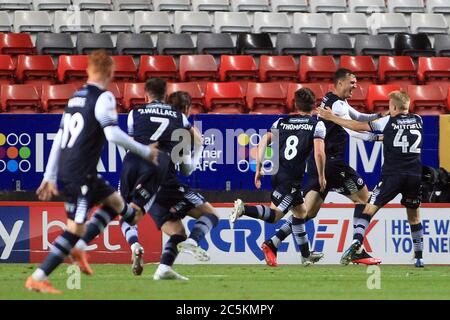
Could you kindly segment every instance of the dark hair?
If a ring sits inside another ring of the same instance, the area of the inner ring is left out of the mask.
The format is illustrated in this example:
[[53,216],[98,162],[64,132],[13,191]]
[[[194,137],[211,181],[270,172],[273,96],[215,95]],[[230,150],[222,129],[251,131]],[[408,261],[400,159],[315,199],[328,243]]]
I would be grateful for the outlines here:
[[147,80],[145,84],[145,91],[150,95],[159,100],[163,100],[165,96],[166,90],[166,82],[164,79],[158,78],[152,78],[148,80]]
[[316,99],[315,95],[311,89],[304,87],[306,88],[301,88],[296,91],[295,94],[295,105],[298,110],[306,112],[310,112],[313,110],[315,103]]
[[339,68],[335,73],[333,78],[333,82],[335,86],[338,82],[340,80],[350,75],[351,76],[355,76],[355,73],[352,71],[348,69],[343,68]]
[[191,106],[192,100],[191,96],[187,92],[183,91],[177,91],[172,93],[168,96],[168,97],[166,101],[167,104],[171,105],[179,111],[184,112]]

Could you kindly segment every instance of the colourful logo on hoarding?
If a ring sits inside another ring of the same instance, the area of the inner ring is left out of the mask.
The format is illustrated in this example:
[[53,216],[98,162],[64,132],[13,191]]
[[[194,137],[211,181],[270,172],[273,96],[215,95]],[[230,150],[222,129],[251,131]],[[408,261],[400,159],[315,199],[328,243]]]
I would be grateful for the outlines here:
[[[255,133],[249,136],[248,134],[243,133],[238,136],[237,156],[238,158],[238,169],[242,172],[247,172],[249,168],[251,171],[256,172],[256,160],[258,156],[258,150],[257,146],[261,139],[260,135]],[[274,168],[273,157],[274,153],[272,147],[266,147],[263,163],[263,167],[266,171],[270,171]]]
[[18,171],[23,172],[28,172],[31,168],[31,164],[29,160],[31,153],[30,147],[31,141],[31,137],[29,134],[23,133],[19,135],[14,133],[5,134],[0,132],[0,172],[8,171],[9,172],[14,173]]

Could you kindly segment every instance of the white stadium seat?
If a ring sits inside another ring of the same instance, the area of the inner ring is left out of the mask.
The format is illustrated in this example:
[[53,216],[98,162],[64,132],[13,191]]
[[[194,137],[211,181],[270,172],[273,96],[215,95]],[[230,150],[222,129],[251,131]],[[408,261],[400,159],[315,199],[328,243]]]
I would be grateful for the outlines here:
[[171,25],[169,15],[167,12],[153,11],[136,11],[134,14],[134,25],[136,33],[153,32],[172,32],[173,30],[172,23]]
[[426,6],[427,8],[427,12],[432,13],[450,13],[450,1],[446,0],[427,0]]
[[237,33],[241,32],[248,33],[252,32],[252,26],[249,19],[247,13],[243,12],[215,12],[214,17],[214,21],[215,29],[216,33]]
[[129,16],[127,12],[121,11],[96,11],[94,15],[94,29],[96,33],[105,32],[132,32],[132,24]]
[[153,6],[155,11],[190,11],[190,1],[188,0],[153,0]]
[[385,12],[387,11],[386,5],[384,0],[349,0],[349,4],[350,12],[364,13]]
[[309,0],[311,11],[312,12],[318,13],[323,12],[327,13],[342,12],[347,12],[347,7],[346,0]]
[[14,11],[14,29],[16,33],[23,32],[52,32],[52,24],[49,13],[45,11],[19,11]]
[[229,0],[192,0],[192,4],[194,12],[195,11],[230,11],[230,4]]
[[331,29],[331,25],[327,18],[326,13],[295,13],[293,20],[294,20],[293,31],[295,33],[310,33],[314,34],[321,33],[330,33]]
[[374,13],[370,16],[368,24],[371,28],[373,35],[384,33],[388,34],[403,33],[409,33],[409,27],[407,21],[402,13]]
[[443,14],[413,13],[411,16],[411,33],[429,33],[438,34],[440,33],[447,34],[449,30],[449,26]]
[[350,34],[368,34],[369,32],[366,15],[362,13],[333,13],[332,18],[332,27],[333,33],[337,34],[341,33]]
[[271,1],[272,5],[272,11],[277,12],[307,12],[309,11],[309,7],[307,1],[308,0],[273,0]]
[[54,19],[54,28],[56,33],[65,32],[92,32],[92,27],[88,13],[85,11],[56,11]]
[[69,0],[33,0],[34,10],[52,10],[50,11],[59,10],[65,10],[71,5],[71,1]]
[[0,32],[11,32],[12,30],[12,24],[10,19],[8,13],[4,11],[0,11]]
[[175,14],[175,20],[174,27],[176,33],[191,32],[212,32],[213,27],[211,21],[207,12],[190,12],[177,11]]
[[260,12],[256,12],[254,16],[254,33],[287,33],[291,32],[291,26],[290,26],[287,14],[283,13],[274,13]]
[[424,1],[422,0],[389,0],[387,1],[389,12],[394,13],[406,13],[421,12],[425,12],[425,8]]
[[148,10],[152,10],[151,0],[113,0],[114,8],[117,11],[129,11]]
[[73,4],[74,5],[80,8],[80,10],[113,10],[111,0],[72,0]]
[[231,3],[233,11],[270,11],[270,9],[269,0],[231,0]]

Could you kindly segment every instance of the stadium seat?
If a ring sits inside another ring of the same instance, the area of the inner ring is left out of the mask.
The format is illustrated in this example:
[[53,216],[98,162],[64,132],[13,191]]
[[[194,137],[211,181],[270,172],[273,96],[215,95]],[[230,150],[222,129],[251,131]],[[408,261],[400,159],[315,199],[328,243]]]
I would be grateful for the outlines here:
[[137,80],[137,68],[132,56],[126,55],[128,56],[112,56],[114,63],[114,79],[117,83],[117,81],[128,81],[133,82]]
[[254,83],[250,82],[248,85],[246,95],[247,108],[250,110],[250,113],[265,114],[278,114],[287,112],[286,105],[286,93],[282,87],[279,83]]
[[190,11],[190,0],[153,0],[153,4],[155,12],[156,11]]
[[67,10],[70,5],[71,5],[71,1],[69,0],[33,0],[34,10],[45,10],[49,11],[62,10]]
[[361,112],[366,112],[367,110],[367,98],[368,88],[370,85],[368,84],[364,87],[360,85],[360,82],[358,78],[358,86],[354,89],[352,93],[352,97],[348,99],[348,103],[355,109]]
[[271,1],[272,7],[272,11],[279,12],[308,12],[309,10],[307,0],[273,0]]
[[230,11],[230,5],[229,0],[192,0],[192,6],[195,12],[196,11]]
[[449,30],[448,24],[443,14],[434,14],[416,13],[411,14],[411,32],[416,33],[447,34]]
[[132,23],[129,16],[127,12],[121,11],[96,11],[94,14],[94,29],[96,33],[107,32],[133,32]]
[[12,23],[7,12],[1,11],[0,12],[0,32],[11,32],[13,28],[12,25]]
[[291,33],[287,34],[282,33],[277,35],[275,49],[277,55],[315,55],[315,49],[312,43],[311,37],[307,33],[293,34]]
[[378,75],[377,68],[373,59],[371,56],[351,56],[345,55],[341,56],[340,63],[340,67],[348,69],[353,71],[357,77],[357,81],[358,85],[362,90],[365,93],[368,86],[373,83],[377,83]]
[[407,85],[412,84],[416,84],[417,80],[417,75],[415,66],[413,61],[411,57],[407,56],[380,56],[379,59],[378,72],[378,76],[380,83],[396,84],[400,86],[405,89]]
[[447,108],[447,95],[443,93],[439,86],[431,85],[409,85],[407,89],[408,94],[411,100],[410,103],[410,109],[415,113],[423,115],[437,115],[445,112]]
[[118,55],[150,55],[154,54],[155,47],[151,38],[150,34],[139,34],[119,33],[117,37],[116,48]]
[[78,33],[76,46],[77,48],[77,53],[81,55],[88,54],[97,49],[102,49],[106,50],[110,54],[114,54],[115,48],[111,38],[110,34],[94,33]]
[[2,33],[0,36],[0,54],[10,54],[14,55],[19,54],[35,54],[35,49],[32,42],[30,35],[26,33]]
[[52,23],[50,19],[50,16],[47,11],[14,11],[14,29],[16,33],[23,32],[52,32]]
[[177,66],[173,57],[171,56],[148,56],[144,55],[140,57],[140,62],[139,66],[138,77],[139,81],[144,82],[151,77],[159,77],[168,80],[173,81],[177,80],[178,76]]
[[271,40],[270,35],[266,33],[258,34],[244,34],[240,33],[242,34],[238,34],[236,45],[238,53],[243,54],[261,55],[264,54],[272,54],[274,50],[273,44]]
[[364,13],[333,13],[332,18],[332,29],[333,33],[338,34],[369,34],[369,29],[367,23],[367,19]]
[[136,106],[136,105],[140,105],[145,104],[145,83],[125,83],[124,88],[124,106],[125,110],[130,110]]
[[159,34],[157,41],[157,50],[160,55],[173,55],[192,54],[196,54],[196,49],[190,35],[186,34]]
[[221,56],[219,72],[220,76],[220,81],[250,80],[256,80],[258,77],[258,71],[255,60],[251,55],[234,56],[226,55]]
[[317,34],[316,39],[316,43],[315,45],[318,55],[332,55],[336,56],[345,55],[350,55],[354,54],[354,50],[349,35],[345,34]]
[[116,100],[116,107],[119,113],[120,112],[127,112],[124,107],[123,96],[124,87],[126,82],[121,82],[117,83],[115,82],[111,82],[108,86],[107,90],[111,92],[114,96]]
[[450,84],[450,57],[419,57],[418,62],[418,77],[419,83],[426,84],[433,84],[441,87],[443,93],[446,94],[448,87]]
[[82,10],[110,10],[114,9],[112,7],[111,0],[72,0],[73,4],[77,6]]
[[181,83],[167,83],[167,96],[174,92],[179,91],[184,91],[188,93],[191,97],[192,101],[191,110],[191,114],[205,113],[204,94],[201,89],[199,84],[196,82],[183,82]]
[[320,12],[326,13],[343,12],[347,12],[347,7],[346,0],[309,0],[310,8],[311,8],[311,12],[318,13],[322,13]]
[[300,82],[313,82],[328,83],[332,81],[334,74],[337,69],[336,64],[332,56],[301,56],[300,59],[300,69],[299,67]]
[[372,113],[382,111],[387,111],[389,108],[389,101],[388,94],[393,91],[401,89],[399,85],[393,84],[389,84],[387,85],[370,85],[368,89],[367,100],[367,110]]
[[287,14],[283,13],[256,12],[254,15],[254,33],[274,33],[276,34],[281,33],[291,33],[291,27],[288,18]]
[[36,45],[37,53],[41,55],[47,55],[45,54],[54,55],[58,55],[62,54],[69,55],[75,53],[75,49],[70,35],[62,33],[61,34],[55,33],[38,33],[36,39]]
[[151,1],[147,0],[113,0],[114,7],[116,11],[136,11],[140,10],[147,11],[151,11],[152,9]]
[[426,56],[433,56],[435,53],[431,46],[431,42],[426,34],[396,34],[394,42],[395,55],[408,55],[413,57]]
[[389,36],[385,34],[375,35],[366,35],[358,34],[355,38],[355,53],[358,55],[369,55],[373,56],[390,55],[393,53],[393,49],[389,39]]
[[348,7],[349,5],[350,12],[363,13],[369,14],[377,12],[380,13],[388,11],[385,4],[385,0],[349,0],[348,3]]
[[14,83],[15,71],[16,67],[14,62],[10,55],[0,55],[0,85],[3,84],[10,84]]
[[214,82],[208,82],[206,87],[205,100],[205,105],[208,111],[213,113],[232,114],[240,114],[245,112],[245,101],[244,96],[242,92],[241,86],[236,82],[226,82],[222,83]]
[[236,48],[234,44],[230,34],[224,33],[199,33],[197,36],[197,49],[199,54],[224,55],[232,55],[237,53]]
[[375,35],[380,34],[385,34],[408,33],[409,31],[409,25],[405,18],[403,14],[399,13],[373,13],[368,20],[368,24],[371,29],[371,33]]
[[54,83],[56,79],[56,69],[51,56],[47,55],[39,55],[33,56],[19,55],[17,62],[16,77],[19,82],[24,83],[31,84]]
[[306,33],[310,34],[327,33],[331,33],[331,25],[325,13],[294,13],[293,20],[293,33]]
[[298,77],[298,69],[295,61],[293,56],[271,56],[263,55],[260,57],[259,72],[259,77],[260,81],[264,82],[269,81],[296,81]]
[[216,33],[248,33],[252,32],[252,25],[246,12],[214,12],[214,24]]
[[269,0],[231,0],[231,2],[232,10],[236,12],[237,11],[270,11],[270,9]]
[[32,8],[32,0],[4,0],[0,1],[0,10],[31,10]]
[[58,77],[59,82],[64,83],[80,83],[84,81],[87,77],[86,71],[88,64],[88,56],[84,55],[73,55],[69,56],[65,55],[60,55],[59,59],[57,71]]
[[207,12],[190,12],[177,11],[175,14],[175,20],[174,27],[176,33],[193,32],[191,33],[206,32],[213,32],[213,26],[211,21]]
[[436,55],[439,56],[450,57],[450,35],[438,34],[437,33],[434,37],[434,48],[436,52]]
[[54,28],[56,33],[65,32],[92,32],[92,26],[89,17],[88,13],[85,11],[56,11],[54,19]]
[[316,99],[316,105],[319,105],[326,93],[324,89],[321,84],[315,83],[302,83],[304,84],[296,83],[289,83],[287,91],[287,106],[289,110],[290,111],[294,111],[295,107],[295,93],[298,89],[303,88],[305,87],[310,89],[315,95]]
[[44,112],[51,112],[62,113],[67,104],[68,100],[72,97],[73,93],[77,90],[77,86],[73,84],[56,84],[58,85],[50,84],[46,84],[42,86],[42,91],[41,98],[42,108]]
[[7,85],[1,85],[1,97],[0,99],[1,109],[3,112],[24,113],[35,113],[36,111],[41,109],[40,96],[37,89],[34,85],[25,84]]
[[450,2],[449,2],[446,0],[427,0],[426,5],[427,9],[429,13],[442,13],[446,14],[450,13]]
[[387,3],[387,7],[388,5],[389,12],[402,13],[409,13],[420,12],[420,13],[425,11],[425,7],[424,2],[423,0],[388,0]]
[[134,27],[136,33],[151,32],[166,32],[170,33],[174,30],[170,21],[169,14],[166,12],[162,12],[154,11],[156,12],[148,11],[136,11],[134,14]]
[[179,64],[180,78],[181,81],[209,80],[215,81],[218,77],[218,68],[214,58],[212,55],[181,55]]

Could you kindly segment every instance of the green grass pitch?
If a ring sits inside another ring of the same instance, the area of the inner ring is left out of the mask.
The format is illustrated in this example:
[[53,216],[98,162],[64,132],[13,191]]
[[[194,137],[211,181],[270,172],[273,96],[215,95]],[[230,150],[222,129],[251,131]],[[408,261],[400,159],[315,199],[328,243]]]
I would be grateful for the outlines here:
[[175,265],[175,270],[181,274],[190,277],[190,281],[153,281],[152,276],[156,268],[155,264],[146,264],[142,277],[133,276],[129,265],[92,265],[95,273],[92,277],[81,275],[81,290],[68,290],[66,286],[68,265],[61,265],[50,278],[56,288],[63,290],[65,294],[56,296],[39,294],[24,289],[24,281],[34,271],[35,265],[27,264],[0,264],[0,299],[150,299],[154,300],[161,299],[181,300],[198,299],[202,300],[217,299],[245,300],[250,299],[321,299],[450,299],[450,268],[446,266],[428,266],[423,269],[417,269],[412,266],[380,265],[381,288],[369,290],[367,286],[368,276],[367,267],[360,265],[341,266],[317,265],[306,268],[300,265],[284,265],[274,268],[261,265]]

